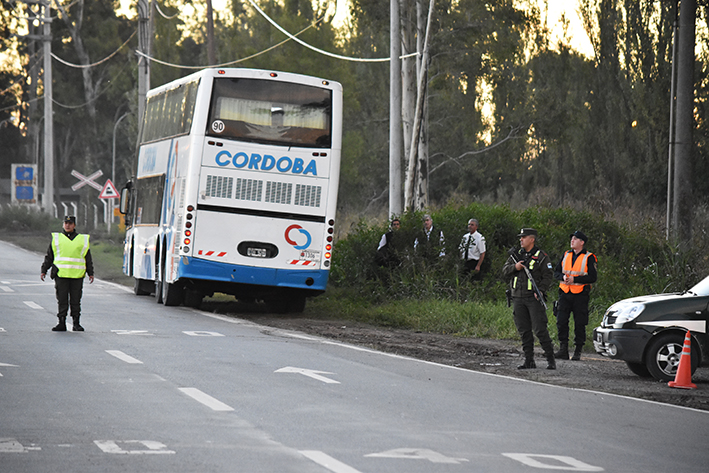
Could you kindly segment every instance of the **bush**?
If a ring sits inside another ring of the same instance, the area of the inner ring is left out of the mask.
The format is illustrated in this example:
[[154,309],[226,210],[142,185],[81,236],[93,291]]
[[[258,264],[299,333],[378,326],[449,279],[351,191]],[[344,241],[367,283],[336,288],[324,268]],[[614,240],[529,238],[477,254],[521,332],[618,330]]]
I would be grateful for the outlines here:
[[[413,300],[412,310],[416,313],[417,301],[445,301],[459,303],[472,300],[482,304],[503,303],[506,284],[502,281],[500,273],[510,248],[519,246],[518,232],[524,227],[534,227],[539,231],[538,246],[548,253],[555,265],[569,247],[570,233],[579,228],[590,237],[586,248],[598,257],[598,282],[594,286],[591,299],[592,324],[599,321],[607,307],[618,300],[637,295],[686,289],[706,275],[709,269],[703,246],[684,251],[666,242],[652,221],[633,229],[605,219],[591,212],[534,207],[515,212],[505,205],[489,205],[474,203],[464,207],[446,207],[432,214],[435,227],[443,231],[445,238],[445,256],[424,258],[414,250],[414,239],[422,224],[422,212],[408,213],[401,217],[401,228],[395,236],[399,237],[398,264],[393,267],[380,267],[375,262],[376,248],[381,237],[388,229],[383,225],[371,227],[361,223],[345,238],[337,242],[333,253],[332,284],[374,304],[385,304],[389,301]],[[487,270],[482,281],[473,282],[461,277],[458,245],[467,228],[468,218],[477,218],[480,224],[479,230],[486,238],[487,251],[485,259]],[[552,302],[558,297],[555,283],[547,296]]]

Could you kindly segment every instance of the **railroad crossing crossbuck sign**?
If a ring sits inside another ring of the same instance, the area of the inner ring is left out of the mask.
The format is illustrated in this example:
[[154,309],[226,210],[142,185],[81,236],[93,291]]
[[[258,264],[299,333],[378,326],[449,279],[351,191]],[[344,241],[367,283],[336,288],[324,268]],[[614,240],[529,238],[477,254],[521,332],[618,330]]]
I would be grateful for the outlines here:
[[97,178],[103,175],[103,171],[99,170],[87,177],[78,172],[79,171],[72,170],[71,173],[74,177],[78,178],[81,181],[71,186],[71,190],[75,191],[88,184],[90,186],[99,191],[103,191],[103,186],[93,181]]

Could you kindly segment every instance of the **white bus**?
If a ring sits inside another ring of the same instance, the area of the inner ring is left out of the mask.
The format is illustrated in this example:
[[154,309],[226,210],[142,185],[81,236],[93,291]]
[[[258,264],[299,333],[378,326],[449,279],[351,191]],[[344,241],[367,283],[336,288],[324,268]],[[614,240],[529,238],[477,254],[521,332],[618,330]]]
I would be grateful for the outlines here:
[[325,290],[330,270],[340,167],[342,124],[342,89],[339,83],[298,74],[247,69],[212,69],[203,70],[148,92],[135,173],[121,193],[121,212],[125,214],[124,274],[134,277],[134,292],[138,295],[155,293],[158,303],[198,307],[204,297],[219,292],[234,295],[238,300],[262,300],[276,312],[302,312],[306,297],[320,294]]

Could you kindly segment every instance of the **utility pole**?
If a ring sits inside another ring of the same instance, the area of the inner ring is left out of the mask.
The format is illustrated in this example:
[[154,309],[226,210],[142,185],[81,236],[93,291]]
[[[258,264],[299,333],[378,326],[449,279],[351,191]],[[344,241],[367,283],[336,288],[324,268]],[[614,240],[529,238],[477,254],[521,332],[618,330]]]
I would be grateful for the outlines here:
[[669,240],[672,236],[671,228],[673,223],[672,217],[673,203],[673,173],[675,146],[675,120],[676,92],[678,35],[679,24],[676,12],[677,5],[675,5],[675,20],[673,26],[672,58],[671,71],[671,87],[669,127],[668,166],[666,221],[666,239]]
[[51,21],[50,4],[49,0],[43,0],[41,4],[43,8],[42,18],[43,26],[43,47],[44,73],[43,77],[44,99],[44,187],[43,206],[46,213],[53,215],[54,199],[54,164],[53,141],[53,89],[51,49]]
[[[141,124],[144,118],[147,93],[150,87],[150,61],[146,56],[149,56],[151,51],[151,24],[150,19],[151,15],[150,0],[138,0],[137,8],[139,25],[138,28],[139,52],[145,55],[138,55],[138,123]],[[142,133],[138,132],[139,141]]]
[[214,26],[213,13],[212,0],[206,0],[207,6],[207,36],[208,58],[208,62],[210,66],[216,65],[216,58],[214,38]]
[[682,0],[680,6],[678,64],[677,76],[676,123],[676,140],[674,158],[674,197],[672,217],[673,225],[673,236],[682,246],[688,246],[691,238],[692,197],[692,158],[694,146],[692,130],[694,122],[693,110],[694,104],[694,80],[693,75],[694,65],[695,32],[696,10],[696,0]]
[[401,173],[403,136],[402,135],[402,118],[401,114],[402,106],[401,49],[400,16],[399,11],[399,0],[390,0],[390,105],[389,156],[389,217],[401,215],[402,209],[402,178]]
[[[44,166],[44,193],[42,197],[42,206],[48,214],[53,215],[54,201],[54,164],[53,141],[53,87],[51,53],[51,23],[50,0],[22,0],[28,7],[28,30],[29,34],[25,36],[17,36],[32,41],[39,40],[43,42],[43,72],[44,106]],[[34,135],[37,139],[37,152],[35,156],[39,162],[39,131],[36,125],[32,124],[33,114],[33,106],[31,102],[29,115],[30,121],[30,136]],[[36,86],[38,75],[33,67],[29,68],[34,72],[30,72],[33,94],[30,90],[30,96],[36,95]],[[36,34],[38,28],[34,28],[34,20],[38,20],[42,26],[42,34]],[[32,5],[38,6],[37,13],[32,9]],[[28,50],[33,51],[33,46],[29,46]]]

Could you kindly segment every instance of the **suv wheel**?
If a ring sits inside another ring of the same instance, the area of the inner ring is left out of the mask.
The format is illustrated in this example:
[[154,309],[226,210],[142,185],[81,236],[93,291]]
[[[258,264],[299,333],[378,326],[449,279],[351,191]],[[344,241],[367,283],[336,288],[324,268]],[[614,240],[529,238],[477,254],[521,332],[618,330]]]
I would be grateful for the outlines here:
[[[674,380],[680,362],[684,341],[684,335],[679,333],[668,333],[656,337],[649,343],[645,359],[647,370],[654,378],[665,382]],[[697,348],[693,342],[691,354],[691,372],[694,373],[698,366],[699,362],[699,353]]]
[[639,376],[645,378],[652,377],[648,370],[646,364],[640,363],[630,362],[626,361],[626,364],[630,371]]

